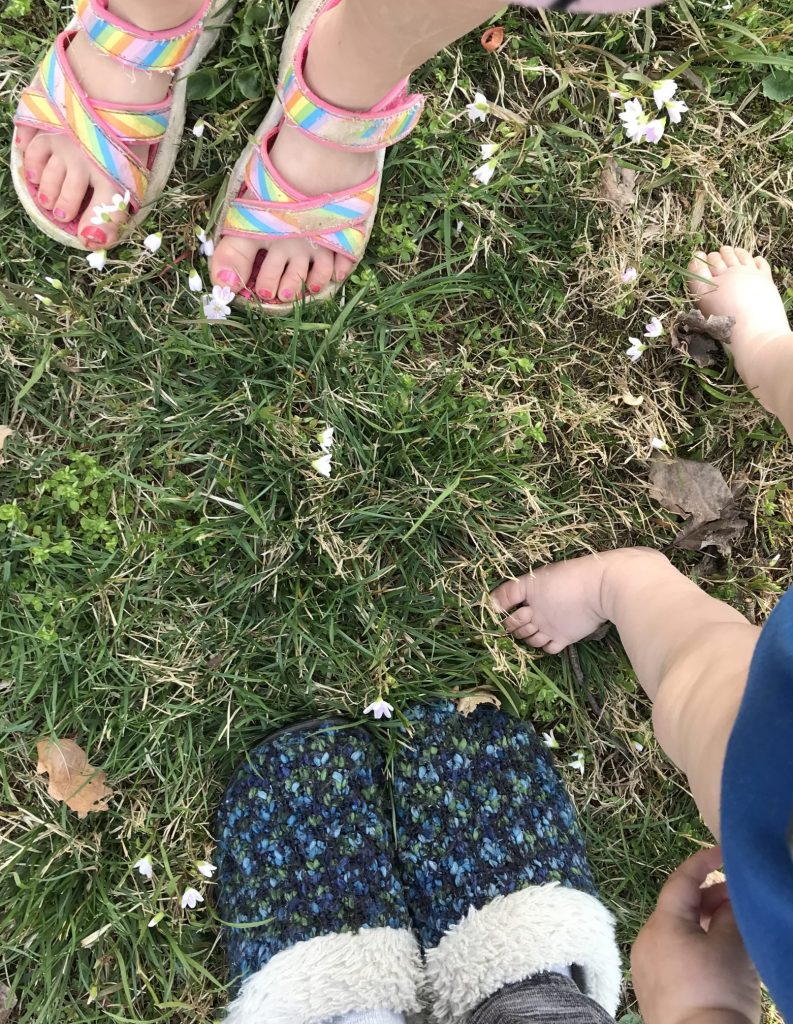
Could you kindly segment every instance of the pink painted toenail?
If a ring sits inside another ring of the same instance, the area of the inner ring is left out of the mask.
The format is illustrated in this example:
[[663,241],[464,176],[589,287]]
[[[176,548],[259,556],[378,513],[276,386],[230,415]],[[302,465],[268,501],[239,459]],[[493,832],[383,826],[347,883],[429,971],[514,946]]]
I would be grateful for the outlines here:
[[95,226],[90,226],[83,229],[82,236],[88,241],[97,244],[104,244],[107,240],[107,236],[104,230]]
[[48,197],[44,194],[43,193],[39,193],[39,199],[42,204],[47,204],[49,201]]
[[285,300],[291,300],[293,297],[293,292],[291,289],[283,290],[281,297]]
[[314,294],[319,294],[321,290],[321,286],[315,284],[310,286],[310,291]]
[[243,299],[249,300],[254,296],[251,290],[247,288],[243,288],[239,293],[240,297],[245,298]]
[[66,220],[66,212],[62,209],[56,208],[54,212],[55,217],[62,220]]
[[231,286],[238,286],[241,282],[241,280],[235,272],[229,269],[222,269],[217,276],[219,281],[220,281],[224,284]]
[[273,299],[273,294],[270,290],[262,289],[257,292],[260,299],[267,301]]

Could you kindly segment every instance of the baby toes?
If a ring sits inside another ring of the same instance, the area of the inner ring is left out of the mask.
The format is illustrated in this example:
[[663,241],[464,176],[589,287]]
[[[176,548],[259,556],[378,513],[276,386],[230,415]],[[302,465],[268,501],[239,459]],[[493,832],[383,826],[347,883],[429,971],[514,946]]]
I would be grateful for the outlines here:
[[274,302],[277,298],[279,288],[286,264],[286,257],[282,247],[278,247],[267,252],[258,273],[256,284],[256,293],[263,302]]
[[354,269],[356,264],[350,259],[340,255],[336,255],[335,259],[334,274],[334,280],[339,283],[344,282]]
[[519,631],[523,630],[532,623],[533,617],[533,611],[531,607],[525,605],[518,608],[504,620],[503,626],[506,631],[520,639],[517,635]]
[[25,176],[34,188],[38,186],[41,180],[43,172],[49,161],[52,154],[50,142],[44,133],[39,133],[30,143],[25,152],[23,164]]
[[309,293],[316,296],[326,289],[334,278],[335,270],[335,262],[337,258],[331,250],[320,248],[314,253],[307,280],[307,289]]
[[509,580],[492,591],[490,597],[497,610],[507,612],[526,601],[528,595],[527,578],[525,576],[518,579]]

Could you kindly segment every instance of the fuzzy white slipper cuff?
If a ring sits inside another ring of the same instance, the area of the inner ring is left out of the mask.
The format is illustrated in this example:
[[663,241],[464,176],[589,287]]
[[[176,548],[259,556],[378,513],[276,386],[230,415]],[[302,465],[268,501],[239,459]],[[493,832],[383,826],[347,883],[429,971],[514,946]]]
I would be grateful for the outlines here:
[[471,909],[466,917],[448,931],[437,946],[426,953],[426,974],[436,1019],[442,1024],[457,1024],[486,999],[505,986],[524,980],[557,964],[577,965],[585,987],[585,992],[614,1017],[617,1009],[621,986],[621,961],[615,938],[614,921],[608,910],[592,895],[553,883],[526,889],[495,899],[480,910]]
[[262,968],[244,982],[238,996],[229,1007],[224,1024],[316,1024],[356,1010],[385,1009],[410,1015],[419,1011],[419,991],[422,977],[420,952],[417,941],[410,931],[387,928],[372,928],[353,933],[343,933],[320,936],[298,944],[276,955]]

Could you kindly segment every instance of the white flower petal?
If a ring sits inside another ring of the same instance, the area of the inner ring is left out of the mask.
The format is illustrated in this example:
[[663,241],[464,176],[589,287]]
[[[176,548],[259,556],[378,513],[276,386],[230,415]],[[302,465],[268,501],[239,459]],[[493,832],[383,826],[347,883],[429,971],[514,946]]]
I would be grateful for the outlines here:
[[133,869],[137,870],[141,876],[150,879],[153,877],[153,863],[150,856],[146,855],[133,864]]
[[652,317],[650,321],[646,324],[644,333],[646,337],[655,338],[662,336],[664,333],[664,329],[661,320],[657,317]]
[[363,715],[372,714],[377,721],[383,718],[391,719],[394,709],[392,705],[381,697],[364,709]]
[[99,271],[104,270],[107,260],[107,252],[104,248],[90,253],[86,257],[86,261],[92,269]]
[[334,441],[335,430],[332,426],[328,426],[316,437],[324,454],[331,451]]
[[496,160],[491,160],[474,170],[474,178],[483,185],[487,185],[491,181],[495,171],[496,165]]
[[210,862],[206,861],[202,861],[197,864],[197,869],[200,874],[209,879],[213,877],[217,870],[216,866]]
[[633,282],[638,278],[638,272],[635,267],[629,266],[623,272],[621,276],[622,282],[626,284]]
[[471,121],[485,121],[490,111],[489,103],[483,93],[477,91],[473,102],[468,104],[466,108],[468,116]]
[[653,84],[653,94],[656,106],[660,110],[667,102],[671,101],[678,88],[676,81],[670,79],[666,79]]
[[200,903],[204,903],[204,897],[199,891],[194,888],[190,887],[183,894],[181,900],[181,905],[182,909],[193,909]]
[[192,268],[188,278],[188,284],[190,291],[197,293],[203,291],[203,283],[200,274]]
[[327,453],[311,462],[312,468],[320,475],[327,478],[330,478],[332,474],[332,457],[330,453]]
[[156,233],[150,234],[144,239],[143,244],[148,251],[152,253],[156,253],[162,245],[163,239],[163,235],[161,231]]
[[205,129],[206,125],[204,119],[200,118],[194,125],[192,129],[192,134],[197,138],[201,138],[204,134]]
[[644,127],[643,134],[645,139],[651,143],[658,143],[664,134],[666,127],[666,119],[656,119],[651,121]]

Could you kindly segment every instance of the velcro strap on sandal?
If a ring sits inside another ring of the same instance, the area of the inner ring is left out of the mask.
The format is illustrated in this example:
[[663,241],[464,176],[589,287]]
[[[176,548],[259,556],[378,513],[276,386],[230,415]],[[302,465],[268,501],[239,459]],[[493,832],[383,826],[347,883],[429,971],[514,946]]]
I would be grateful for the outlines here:
[[212,0],[205,0],[199,12],[187,22],[175,28],[164,31],[150,32],[136,27],[113,15],[107,8],[108,0],[76,0],[76,16],[79,23],[95,46],[108,55],[134,68],[152,71],[174,71],[182,65],[194,50]]
[[314,23],[309,27],[279,85],[280,96],[287,119],[302,131],[321,143],[349,150],[375,151],[394,144],[405,138],[415,127],[424,108],[425,98],[418,94],[409,95],[407,80],[399,84],[384,100],[369,111],[357,112],[346,111],[324,101],[311,90],[305,80],[304,69],[309,46],[317,19],[337,4],[340,0],[329,0],[318,13]]
[[365,226],[370,218],[377,194],[378,179],[376,174],[361,186],[328,196],[304,197],[287,185],[271,164],[267,150],[277,130],[262,142],[261,148],[252,155],[246,170],[246,193],[230,204],[223,229],[224,233],[266,241],[281,238],[313,238],[319,244],[357,260],[363,255],[365,244]]
[[[158,136],[132,134],[136,131],[160,132],[159,119],[167,116],[168,102],[155,106],[151,115],[155,124],[144,123],[146,115],[116,105],[100,107],[93,104],[77,83],[66,56],[66,41],[71,37],[69,32],[60,35],[41,64],[35,83],[22,93],[14,123],[72,135],[88,156],[122,193],[129,191],[134,206],[139,207],[147,187],[149,175],[147,169],[128,147],[127,141],[156,142]],[[104,120],[103,111],[122,123],[118,132],[112,122]]]

